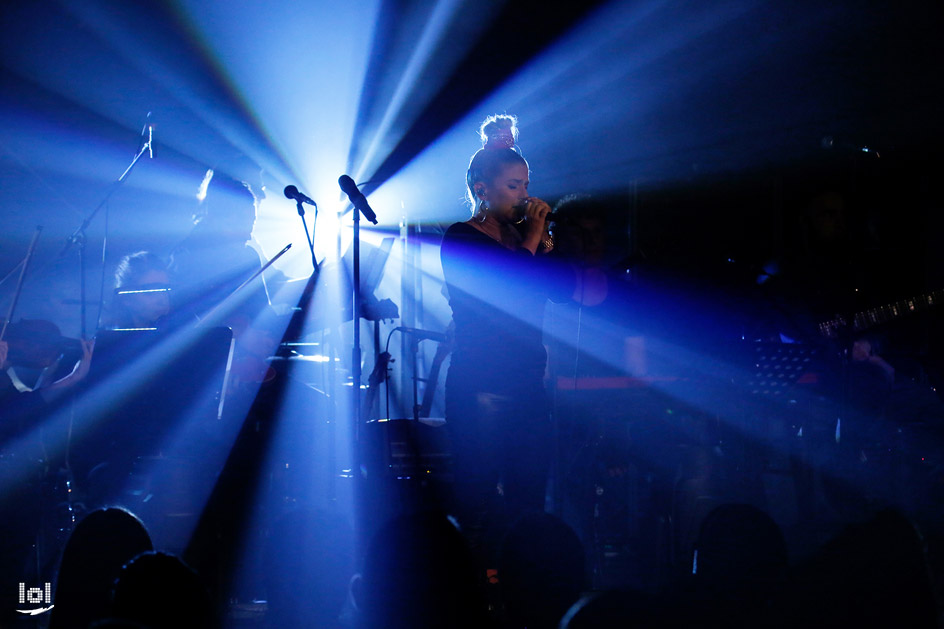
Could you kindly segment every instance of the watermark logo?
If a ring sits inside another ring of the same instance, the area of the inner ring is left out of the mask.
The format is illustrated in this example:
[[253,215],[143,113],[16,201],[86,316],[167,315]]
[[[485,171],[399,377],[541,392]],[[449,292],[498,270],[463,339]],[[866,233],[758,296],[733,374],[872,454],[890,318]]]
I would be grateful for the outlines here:
[[20,609],[14,610],[19,613],[34,616],[50,611],[54,606],[52,603],[52,598],[51,583],[46,582],[42,588],[36,587],[27,588],[25,583],[21,582],[18,585],[18,601],[20,605],[41,605],[42,607],[27,609]]

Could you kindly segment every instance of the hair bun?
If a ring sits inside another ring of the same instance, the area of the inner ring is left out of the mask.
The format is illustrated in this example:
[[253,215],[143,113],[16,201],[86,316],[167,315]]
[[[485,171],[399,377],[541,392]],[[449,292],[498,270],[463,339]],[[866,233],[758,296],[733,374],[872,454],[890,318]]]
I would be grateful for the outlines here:
[[487,149],[502,149],[504,148],[515,149],[518,136],[517,119],[514,115],[500,114],[496,114],[488,117],[482,124],[480,128],[480,137],[483,143],[483,147]]

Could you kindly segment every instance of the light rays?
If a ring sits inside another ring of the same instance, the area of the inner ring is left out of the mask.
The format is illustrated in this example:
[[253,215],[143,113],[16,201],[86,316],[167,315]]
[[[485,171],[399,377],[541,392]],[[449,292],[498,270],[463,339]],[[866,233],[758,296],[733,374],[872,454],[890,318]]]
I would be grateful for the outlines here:
[[[624,188],[633,180],[666,182],[728,170],[736,171],[794,159],[799,154],[818,150],[818,105],[834,95],[815,70],[805,77],[795,70],[834,42],[820,38],[838,9],[826,7],[800,16],[751,0],[735,0],[709,5],[653,1],[641,3],[612,2],[594,12],[486,96],[371,196],[382,221],[390,224],[397,216],[387,209],[406,205],[413,221],[441,221],[460,216],[467,160],[479,145],[474,132],[487,115],[502,111],[518,115],[521,132],[520,145],[532,166],[532,190],[536,196],[553,199],[572,192],[610,192]],[[789,67],[788,82],[775,86],[775,76]],[[798,145],[797,129],[808,129],[808,143]],[[786,96],[799,107],[788,107]]]
[[[442,289],[437,226],[468,218],[464,178],[469,158],[479,146],[478,125],[489,113],[506,112],[520,116],[522,150],[530,162],[533,195],[552,201],[570,192],[619,192],[635,181],[654,188],[720,171],[738,172],[788,161],[818,147],[819,137],[840,131],[822,126],[859,106],[831,85],[819,61],[842,47],[846,33],[828,27],[859,8],[782,5],[746,0],[701,3],[690,0],[592,1],[528,10],[538,2],[446,0],[271,3],[263,0],[179,0],[135,5],[112,0],[47,3],[41,0],[11,9],[24,28],[7,28],[2,79],[17,92],[0,103],[0,157],[16,174],[2,178],[12,231],[25,231],[50,205],[47,193],[68,209],[58,211],[48,239],[57,249],[133,155],[134,140],[146,112],[154,111],[156,159],[143,161],[109,205],[111,256],[152,248],[168,254],[186,233],[197,187],[208,166],[241,179],[260,173],[267,195],[258,205],[253,246],[269,257],[291,241],[293,248],[275,267],[295,282],[271,297],[283,314],[298,306],[298,292],[312,268],[294,203],[282,197],[282,186],[292,183],[320,203],[318,217],[308,208],[308,228],[316,226],[315,253],[324,264],[300,339],[319,343],[317,369],[295,374],[268,412],[272,433],[255,471],[291,470],[294,497],[263,486],[261,475],[252,489],[275,510],[298,500],[326,504],[337,497],[338,476],[354,459],[350,349],[353,325],[363,326],[365,369],[371,368],[371,324],[341,320],[352,299],[345,287],[350,269],[339,259],[351,242],[351,216],[338,190],[337,177],[346,172],[363,184],[382,226],[361,231],[363,242],[376,245],[400,224],[422,227],[409,251],[397,240],[376,294],[417,315],[415,326],[443,332],[451,317]],[[630,330],[629,315],[597,316],[584,309],[580,352],[617,374],[652,375],[652,397],[696,410],[761,444],[766,439],[750,414],[769,411],[761,401],[748,410],[736,407],[750,369],[674,336]],[[177,368],[186,339],[174,337],[127,367],[130,381],[145,381],[160,369]],[[391,416],[410,417],[409,371],[401,359],[391,387]],[[195,420],[191,409],[178,416],[164,448],[170,456],[187,450]],[[134,393],[136,382],[115,383],[89,394],[88,404],[101,410]],[[629,364],[622,344],[628,334],[644,336],[648,373]],[[240,426],[232,424],[204,454],[220,466],[227,457]],[[78,292],[63,272],[42,287],[57,296]],[[575,344],[574,330],[550,330],[547,338],[562,345]],[[103,233],[104,214],[90,229],[90,260]],[[42,429],[60,431],[69,420],[64,410],[52,416]],[[681,327],[711,327],[687,310],[676,322]],[[404,284],[416,276],[418,298],[403,304]],[[671,385],[666,374],[681,373],[703,386]],[[696,311],[710,300],[696,297],[683,304],[660,305]],[[420,377],[434,346],[421,343]],[[44,184],[40,195],[31,177],[14,178],[31,170]],[[74,253],[53,271],[76,266]],[[67,445],[60,436],[50,446],[60,453]],[[24,480],[25,466],[4,483]],[[252,400],[232,410],[243,418]],[[389,348],[400,359],[402,337]],[[252,552],[248,539],[232,553]],[[482,262],[469,256],[468,272]],[[240,158],[252,166],[236,172]],[[505,311],[508,322],[522,314]]]
[[229,5],[198,2],[182,3],[179,8],[224,72],[234,89],[289,167],[289,173],[272,172],[278,182],[285,184],[288,177],[297,178],[296,184],[321,203],[337,196],[337,176],[345,169],[346,151],[351,142],[355,114],[369,51],[368,44],[377,9],[376,2],[360,0],[339,11],[331,5],[318,3],[279,5],[263,2],[244,2],[235,8]]
[[500,3],[490,3],[475,7],[471,16],[467,0],[441,0],[420,6],[416,12],[421,15],[390,16],[398,22],[395,39],[383,59],[385,72],[376,72],[376,85],[371,87],[375,102],[361,102],[368,120],[378,114],[381,120],[359,126],[358,131],[367,138],[355,138],[354,149],[361,143],[368,147],[362,151],[352,150],[351,162],[354,167],[355,179],[359,181],[369,177],[402,139],[424,107],[447,80],[464,55],[474,44],[474,34],[484,28],[490,16],[500,7]]

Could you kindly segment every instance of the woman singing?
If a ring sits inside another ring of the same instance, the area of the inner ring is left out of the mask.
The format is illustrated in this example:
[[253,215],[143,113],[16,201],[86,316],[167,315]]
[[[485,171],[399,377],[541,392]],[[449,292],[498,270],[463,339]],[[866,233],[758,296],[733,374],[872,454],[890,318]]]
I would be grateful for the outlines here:
[[550,459],[550,429],[543,381],[547,357],[542,341],[542,322],[545,303],[558,283],[546,253],[554,246],[547,229],[548,204],[528,194],[529,166],[516,147],[517,133],[515,117],[500,115],[487,118],[480,131],[485,146],[474,154],[467,173],[468,195],[475,212],[470,220],[453,224],[444,235],[440,256],[455,324],[455,347],[446,382],[446,417],[453,445],[457,516],[474,544],[493,545],[481,535],[497,532],[524,511],[543,511],[547,471]]

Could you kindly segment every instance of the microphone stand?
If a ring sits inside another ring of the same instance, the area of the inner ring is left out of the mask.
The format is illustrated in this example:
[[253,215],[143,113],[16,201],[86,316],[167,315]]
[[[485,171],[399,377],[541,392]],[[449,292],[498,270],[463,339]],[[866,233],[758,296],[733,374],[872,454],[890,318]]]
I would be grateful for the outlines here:
[[353,327],[352,369],[353,385],[353,426],[354,462],[353,469],[356,475],[360,473],[361,455],[360,451],[361,415],[361,394],[360,390],[362,375],[360,337],[361,304],[360,283],[360,210],[355,207],[353,215]]
[[315,231],[317,224],[317,205],[315,205],[315,216],[311,236],[309,234],[305,217],[305,212],[301,201],[296,201],[297,211],[302,220],[303,226],[309,246],[313,271],[307,282],[283,336],[282,343],[298,341],[303,333],[304,324],[308,313],[316,282],[320,273],[320,269],[313,246]]
[[315,215],[313,223],[313,229],[311,234],[309,234],[305,217],[305,211],[301,201],[296,200],[296,206],[298,214],[301,218],[311,254],[311,260],[313,267],[313,271],[316,275],[319,270],[319,267],[313,246],[313,242],[317,225],[317,220],[318,208],[315,204]]
[[[106,205],[108,201],[126,179],[146,150],[152,155],[152,134],[149,128],[148,140],[140,149],[124,172],[112,183],[101,201],[67,240],[65,245],[58,255],[58,259],[62,259],[74,244],[79,246],[80,300],[81,338],[87,338],[86,322],[87,316],[86,291],[86,230],[99,211]],[[103,293],[100,297],[100,304],[104,297]]]

